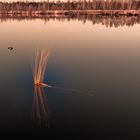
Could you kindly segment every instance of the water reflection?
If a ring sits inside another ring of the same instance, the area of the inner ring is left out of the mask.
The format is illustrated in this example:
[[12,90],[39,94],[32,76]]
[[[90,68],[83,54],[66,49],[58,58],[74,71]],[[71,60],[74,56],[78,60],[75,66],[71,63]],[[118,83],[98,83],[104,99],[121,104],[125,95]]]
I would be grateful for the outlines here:
[[47,100],[45,96],[44,89],[43,87],[38,86],[34,86],[34,90],[33,103],[33,119],[37,125],[39,125],[41,127],[45,127],[49,128],[50,126],[50,112],[47,104]]
[[0,20],[1,22],[5,22],[10,19],[15,20],[21,21],[22,20],[41,19],[45,21],[45,23],[49,22],[51,20],[56,20],[62,22],[66,21],[77,20],[83,22],[84,24],[88,21],[92,22],[93,25],[99,24],[103,25],[107,27],[111,27],[128,26],[132,26],[136,24],[140,24],[140,15],[134,16],[110,16],[94,15],[71,15],[73,16],[61,15],[31,15],[25,16],[27,15],[10,15],[12,16],[8,15],[1,15]]

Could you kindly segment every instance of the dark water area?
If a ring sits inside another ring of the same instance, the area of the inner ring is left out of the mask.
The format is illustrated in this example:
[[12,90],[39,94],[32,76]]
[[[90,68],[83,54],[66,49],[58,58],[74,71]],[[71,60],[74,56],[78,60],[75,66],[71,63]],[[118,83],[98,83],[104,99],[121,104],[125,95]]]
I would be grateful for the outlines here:
[[[140,138],[139,134],[140,128],[140,73],[140,26],[138,17],[103,17],[98,19],[94,18],[88,20],[88,16],[84,21],[82,16],[78,18],[63,18],[33,19],[6,18],[1,20],[0,27],[1,34],[0,40],[1,44],[0,51],[0,91],[0,134],[7,136],[20,134],[23,136],[44,136],[58,139],[63,137],[68,138],[103,139],[129,139],[136,140]],[[44,78],[44,82],[46,82],[53,87],[49,88],[34,87],[31,64],[32,58],[36,48],[49,48],[51,51]]]

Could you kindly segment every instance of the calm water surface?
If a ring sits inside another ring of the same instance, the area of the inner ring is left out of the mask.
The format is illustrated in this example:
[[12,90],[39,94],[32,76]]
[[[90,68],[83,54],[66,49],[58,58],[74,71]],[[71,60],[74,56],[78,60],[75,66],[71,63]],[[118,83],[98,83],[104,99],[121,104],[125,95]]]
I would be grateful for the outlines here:
[[[101,137],[111,139],[131,138],[136,139],[139,137],[140,125],[140,43],[140,24],[137,23],[132,26],[123,25],[125,26],[106,26],[100,22],[94,24],[88,20],[83,25],[83,22],[76,20],[60,20],[51,19],[46,22],[42,19],[16,20],[9,19],[0,23],[0,43],[0,134],[29,134],[34,135],[44,134],[48,137],[74,136],[82,137],[84,136],[96,139]],[[44,88],[40,90],[42,96],[34,94],[34,88],[32,75],[31,62],[32,56],[37,47],[40,48],[50,48],[51,52],[44,79],[44,81],[49,83],[54,88]],[[38,108],[41,108],[42,112],[37,113]],[[7,47],[13,47],[14,49],[10,51]]]

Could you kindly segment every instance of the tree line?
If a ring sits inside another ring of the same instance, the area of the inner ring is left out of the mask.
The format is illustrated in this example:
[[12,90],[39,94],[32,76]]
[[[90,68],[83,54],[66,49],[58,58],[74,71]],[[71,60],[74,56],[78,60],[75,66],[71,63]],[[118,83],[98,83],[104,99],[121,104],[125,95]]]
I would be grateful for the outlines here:
[[62,1],[59,0],[55,2],[56,1],[52,1],[46,0],[48,1],[36,2],[28,2],[30,1],[22,2],[0,2],[0,11],[26,11],[30,12],[35,11],[41,11],[43,12],[51,10],[140,10],[140,1],[138,0],[77,0],[79,1],[73,0],[67,0],[66,2]]

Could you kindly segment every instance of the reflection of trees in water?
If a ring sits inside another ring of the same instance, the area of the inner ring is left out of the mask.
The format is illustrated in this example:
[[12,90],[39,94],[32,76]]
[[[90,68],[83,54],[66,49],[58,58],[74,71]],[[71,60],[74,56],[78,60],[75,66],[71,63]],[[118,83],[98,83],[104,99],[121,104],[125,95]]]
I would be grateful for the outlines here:
[[20,21],[24,20],[41,19],[45,21],[45,23],[49,22],[51,20],[56,20],[61,22],[66,21],[76,20],[80,21],[84,23],[88,22],[86,21],[92,22],[93,25],[98,24],[105,25],[107,27],[111,27],[128,26],[133,26],[135,24],[140,24],[140,15],[134,16],[111,16],[95,15],[82,15],[76,14],[78,15],[46,15],[48,16],[42,15],[30,15],[26,16],[22,15],[15,15],[9,16],[11,15],[5,15],[0,17],[1,21],[1,22],[5,22],[10,19],[12,20],[16,20]]
[[40,127],[48,127],[49,129],[50,125],[50,112],[48,108],[47,101],[45,96],[43,87],[35,86],[34,89],[33,105],[33,118],[37,123]]

